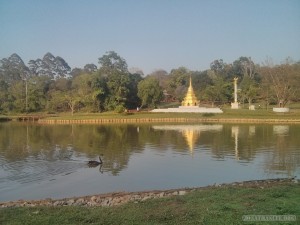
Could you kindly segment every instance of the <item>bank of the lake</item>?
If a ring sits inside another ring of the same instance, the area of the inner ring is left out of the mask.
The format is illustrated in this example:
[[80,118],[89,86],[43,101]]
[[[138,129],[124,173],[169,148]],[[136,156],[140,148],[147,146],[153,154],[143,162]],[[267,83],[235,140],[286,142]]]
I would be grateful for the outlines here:
[[50,119],[44,119],[38,120],[39,123],[44,124],[98,124],[119,123],[196,123],[252,123],[260,123],[283,124],[296,124],[300,123],[300,119],[262,119],[240,118],[186,118],[182,118],[133,118],[132,119],[126,118],[97,119],[54,119],[56,120]]
[[[7,203],[10,207],[0,209],[0,223],[3,224],[113,224],[246,224],[256,224],[257,221],[248,222],[244,221],[246,215],[289,215],[290,221],[283,224],[298,224],[300,213],[300,188],[299,181],[295,179],[274,179],[272,180],[252,181],[228,184],[210,186],[201,188],[185,189],[165,191],[157,191],[137,193],[119,193],[97,196],[92,196],[52,201],[48,200],[23,203],[19,202],[19,205],[12,205],[12,203]],[[97,202],[106,201],[114,202],[114,199],[122,199],[132,199],[113,207],[97,207]],[[79,200],[81,204],[75,204]],[[28,206],[26,207],[14,207],[16,206]],[[296,218],[297,222],[292,220]]]
[[234,123],[300,123],[300,109],[291,109],[291,111],[287,113],[276,113],[271,110],[258,109],[253,111],[246,109],[242,109],[234,110],[226,108],[227,109],[223,109],[224,113],[215,114],[209,113],[154,113],[146,111],[127,113],[116,113],[112,112],[94,113],[76,113],[72,115],[69,113],[64,113],[48,114],[44,113],[30,114],[24,114],[1,116],[0,117],[3,121],[9,120],[26,121],[39,121],[39,123],[50,124],[89,123],[87,124],[101,123],[142,123],[179,122],[183,123],[188,122],[203,122]]
[[235,110],[227,109],[221,114],[213,114],[209,113],[205,114],[195,113],[154,113],[148,112],[126,113],[119,114],[115,113],[104,113],[84,114],[82,113],[71,116],[68,114],[60,114],[53,116],[48,116],[39,120],[40,123],[55,124],[82,123],[94,124],[101,123],[151,123],[172,122],[187,123],[202,122],[225,123],[296,123],[300,123],[300,111],[294,110],[288,113],[275,113],[269,110],[260,110],[252,111],[244,109]]

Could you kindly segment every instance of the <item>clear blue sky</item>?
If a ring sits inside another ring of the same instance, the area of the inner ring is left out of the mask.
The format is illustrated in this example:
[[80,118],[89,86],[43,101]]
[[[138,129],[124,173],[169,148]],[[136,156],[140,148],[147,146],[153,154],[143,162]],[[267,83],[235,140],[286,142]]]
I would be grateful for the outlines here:
[[203,70],[208,69],[211,62],[216,59],[223,59],[226,63],[230,63],[242,56],[250,56],[255,63],[261,63],[268,57],[272,58],[275,63],[280,63],[288,56],[297,61],[300,60],[300,0],[137,0],[0,0],[0,59],[8,57],[13,53],[19,54],[26,64],[31,59],[42,58],[46,52],[50,52],[54,55],[63,57],[71,67],[82,67],[88,63],[94,63],[98,66],[98,58],[112,49],[127,61],[129,67],[139,67],[147,74],[157,69],[163,69],[168,70],[184,66],[192,70]]

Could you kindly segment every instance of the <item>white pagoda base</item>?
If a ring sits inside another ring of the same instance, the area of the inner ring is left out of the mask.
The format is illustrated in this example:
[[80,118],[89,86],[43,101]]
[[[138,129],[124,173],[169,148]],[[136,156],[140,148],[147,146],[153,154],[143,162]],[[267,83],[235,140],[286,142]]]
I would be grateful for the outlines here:
[[239,109],[239,103],[238,102],[235,102],[231,103],[231,109]]
[[219,108],[210,108],[195,106],[180,106],[177,108],[173,108],[159,109],[155,109],[150,112],[152,112],[175,113],[223,113],[223,111]]
[[273,112],[277,112],[282,113],[289,112],[289,108],[273,108]]

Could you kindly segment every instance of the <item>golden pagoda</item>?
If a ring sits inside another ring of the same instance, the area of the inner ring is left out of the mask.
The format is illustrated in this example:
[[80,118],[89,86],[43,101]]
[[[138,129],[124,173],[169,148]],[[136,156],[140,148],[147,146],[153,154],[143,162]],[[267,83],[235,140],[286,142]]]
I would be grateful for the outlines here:
[[195,95],[192,85],[192,81],[190,76],[190,82],[188,90],[186,95],[183,101],[182,102],[182,106],[199,106],[200,103]]

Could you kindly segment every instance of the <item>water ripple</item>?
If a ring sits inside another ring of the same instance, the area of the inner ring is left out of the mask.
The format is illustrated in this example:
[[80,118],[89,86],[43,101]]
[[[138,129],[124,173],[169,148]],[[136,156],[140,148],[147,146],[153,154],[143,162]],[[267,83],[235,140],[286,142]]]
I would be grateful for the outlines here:
[[54,177],[58,175],[67,175],[73,173],[80,168],[84,166],[84,162],[77,161],[73,160],[61,161],[63,160],[49,161],[37,159],[29,158],[22,161],[6,162],[0,161],[2,169],[5,173],[5,175],[0,177],[0,183],[1,187],[5,182],[11,181],[16,182],[21,184],[37,182],[45,180],[50,180]]

